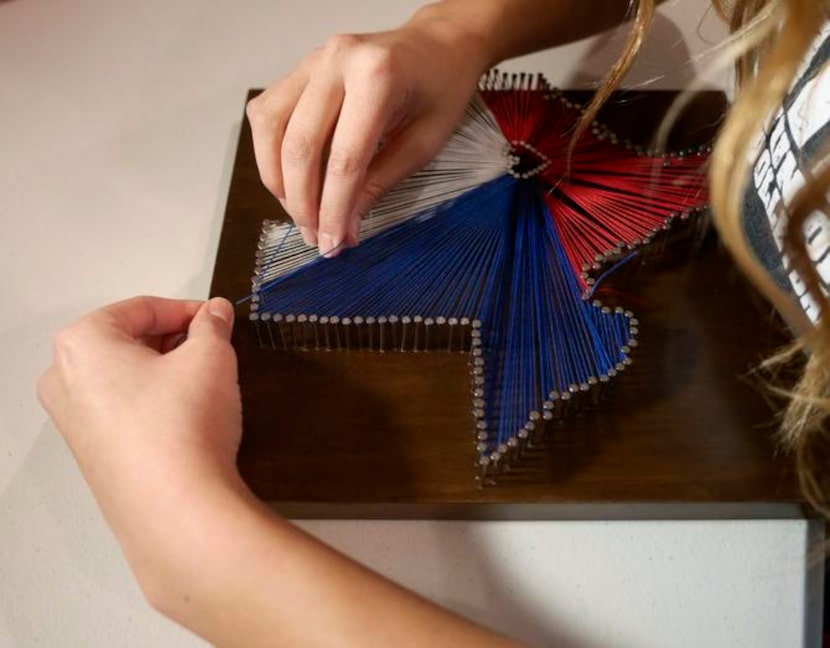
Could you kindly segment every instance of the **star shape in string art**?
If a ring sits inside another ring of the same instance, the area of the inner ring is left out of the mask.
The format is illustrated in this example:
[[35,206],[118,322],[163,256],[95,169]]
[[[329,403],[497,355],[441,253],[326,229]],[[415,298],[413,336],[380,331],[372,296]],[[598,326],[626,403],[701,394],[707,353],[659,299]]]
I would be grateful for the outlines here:
[[583,112],[538,76],[489,74],[483,81],[461,124],[432,163],[397,186],[379,202],[361,225],[361,244],[329,260],[316,255],[291,224],[265,221],[257,250],[250,313],[261,343],[276,348],[406,351],[436,348],[469,353],[479,478],[493,476],[540,433],[546,421],[568,415],[575,404],[593,396],[627,367],[639,324],[631,312],[602,305],[592,294],[599,280],[646,245],[674,219],[702,209],[707,199],[703,169],[708,151],[698,150],[675,154],[650,154],[621,141],[595,122],[573,149],[568,168],[568,146]]

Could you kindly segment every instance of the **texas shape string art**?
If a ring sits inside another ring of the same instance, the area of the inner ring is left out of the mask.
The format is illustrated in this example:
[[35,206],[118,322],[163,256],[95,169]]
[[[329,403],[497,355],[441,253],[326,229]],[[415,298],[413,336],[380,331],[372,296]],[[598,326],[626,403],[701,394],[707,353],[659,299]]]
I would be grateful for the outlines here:
[[576,144],[568,165],[568,143],[583,112],[539,76],[491,73],[485,77],[461,124],[433,162],[389,192],[361,223],[361,245],[328,260],[304,244],[294,225],[265,221],[256,254],[250,316],[261,345],[277,349],[334,350],[389,352],[440,350],[469,353],[478,478],[489,481],[540,434],[546,421],[566,416],[581,402],[592,399],[629,364],[639,324],[630,311],[601,304],[593,292],[607,274],[628,261],[674,221],[702,210],[706,201],[705,174],[706,150],[654,154],[617,138],[596,122]]

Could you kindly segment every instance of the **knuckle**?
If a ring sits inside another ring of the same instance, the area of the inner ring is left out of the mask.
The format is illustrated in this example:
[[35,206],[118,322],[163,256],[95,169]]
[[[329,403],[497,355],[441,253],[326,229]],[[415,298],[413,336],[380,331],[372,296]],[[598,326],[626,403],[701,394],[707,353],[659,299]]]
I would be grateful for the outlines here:
[[385,187],[378,183],[371,180],[367,180],[362,189],[364,197],[360,204],[371,206],[379,200],[380,200],[387,191]]
[[346,229],[345,218],[338,212],[332,209],[325,209],[321,207],[318,224],[319,230],[319,236],[328,235],[334,240],[341,238]]
[[232,345],[228,341],[224,341],[216,347],[217,358],[223,365],[236,369],[236,354]]
[[66,356],[77,346],[78,334],[78,326],[75,324],[60,330],[55,336],[53,342],[53,351],[56,360]]
[[368,46],[363,48],[357,62],[364,75],[374,83],[381,83],[386,84],[394,78],[397,65],[396,56],[392,50],[386,47],[372,46]]
[[316,219],[312,217],[312,210],[308,207],[304,205],[296,205],[291,207],[290,212],[291,217],[296,226],[303,227],[315,228],[316,224]]
[[317,206],[306,196],[295,194],[286,203],[285,207],[293,222],[298,226],[310,227],[317,230]]
[[[53,359],[55,366],[66,368],[72,365],[74,361],[87,355],[94,349],[99,337],[95,332],[108,322],[104,313],[98,312],[89,314],[58,331],[53,338]],[[131,298],[140,304],[143,298]]]
[[253,130],[257,133],[272,134],[278,132],[285,123],[286,110],[287,106],[280,102],[276,102],[273,98],[269,99],[263,93],[248,101],[245,110],[246,116]]
[[155,317],[154,298],[149,295],[138,295],[125,301],[129,306],[131,310],[140,310],[144,312],[142,314],[148,317]]
[[[83,345],[83,332],[78,324],[74,324],[56,333],[53,339],[52,346],[52,363],[46,373],[55,372],[62,374],[73,371],[78,364],[78,360],[86,355]],[[46,389],[50,383],[48,378],[41,377],[38,386],[38,394],[43,402],[42,395],[50,390]]]
[[260,178],[262,183],[271,194],[278,198],[284,197],[284,187],[281,179],[270,173],[266,173],[264,170],[260,170]]
[[288,131],[285,136],[282,147],[282,157],[284,162],[289,164],[306,163],[314,158],[317,147],[314,138],[304,133],[293,131]]
[[266,115],[266,111],[264,109],[262,95],[259,95],[249,100],[246,105],[246,115],[251,123],[262,123]]
[[[131,315],[131,317],[135,317],[147,322],[146,326],[147,330],[153,330],[157,328],[158,321],[157,320],[158,314],[154,305],[154,299],[147,295],[141,295],[128,299],[124,304]],[[106,313],[100,312],[93,315],[89,320],[90,324],[94,324],[98,328],[114,321],[114,315]],[[117,323],[122,327],[121,318],[118,318]]]
[[323,52],[329,56],[338,58],[357,47],[361,40],[356,34],[346,34],[342,33],[331,36],[323,47]]
[[363,162],[357,152],[353,150],[344,148],[333,148],[330,152],[327,167],[327,174],[335,178],[352,178],[360,174],[363,169]]

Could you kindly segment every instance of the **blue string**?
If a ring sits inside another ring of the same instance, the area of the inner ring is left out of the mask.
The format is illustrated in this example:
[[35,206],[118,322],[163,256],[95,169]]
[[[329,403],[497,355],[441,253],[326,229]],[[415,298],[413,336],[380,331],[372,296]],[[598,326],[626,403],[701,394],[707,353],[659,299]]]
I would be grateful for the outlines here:
[[[348,317],[412,316],[480,319],[484,368],[485,419],[488,431],[485,455],[496,451],[528,423],[531,412],[540,412],[548,395],[608,373],[624,357],[621,348],[628,340],[628,318],[617,312],[605,313],[583,298],[580,280],[571,266],[554,221],[536,184],[505,175],[380,233],[332,259],[318,258],[261,286],[260,312]],[[263,258],[276,259],[277,255],[267,254]]]
[[625,265],[634,258],[638,256],[639,252],[636,250],[630,253],[607,269],[597,277],[589,293],[589,297],[593,297],[594,293],[597,289],[605,280],[609,276]]

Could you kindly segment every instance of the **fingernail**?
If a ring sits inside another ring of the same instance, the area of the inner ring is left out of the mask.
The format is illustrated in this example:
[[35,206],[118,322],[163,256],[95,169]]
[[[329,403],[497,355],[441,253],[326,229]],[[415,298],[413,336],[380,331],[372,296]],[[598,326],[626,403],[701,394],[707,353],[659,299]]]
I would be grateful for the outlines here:
[[209,314],[220,319],[230,326],[233,321],[233,307],[228,300],[220,297],[211,299],[208,303],[207,308]]
[[305,226],[297,226],[305,243],[310,246],[316,246],[318,242],[316,234],[313,230]]
[[319,236],[319,254],[327,258],[332,258],[338,255],[342,250],[342,242],[338,242],[329,234],[324,233]]

